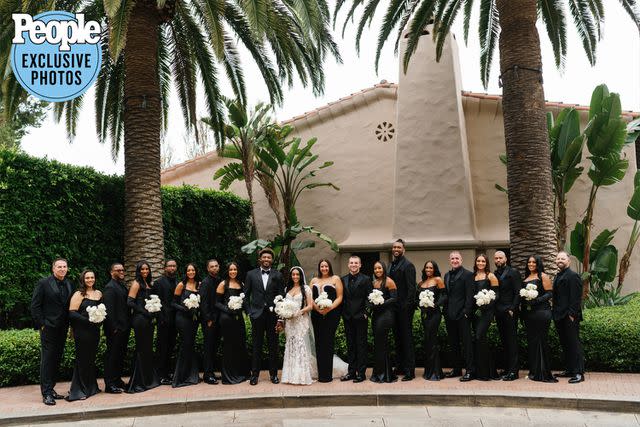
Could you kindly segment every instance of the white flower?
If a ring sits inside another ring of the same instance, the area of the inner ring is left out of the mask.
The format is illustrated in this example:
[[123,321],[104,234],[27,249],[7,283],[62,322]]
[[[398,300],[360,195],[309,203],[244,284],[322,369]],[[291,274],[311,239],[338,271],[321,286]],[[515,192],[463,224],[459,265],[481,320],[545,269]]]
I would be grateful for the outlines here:
[[331,307],[332,303],[332,301],[328,298],[328,294],[326,292],[322,292],[315,300],[316,305],[322,310]]
[[195,309],[199,308],[200,300],[200,295],[196,294],[190,294],[189,297],[184,300],[184,305],[189,309]]
[[492,290],[488,290],[484,289],[480,291],[473,297],[476,299],[476,303],[478,306],[482,306],[487,305],[491,303],[491,301],[495,300],[496,296],[495,292]]
[[528,283],[525,288],[521,289],[520,292],[520,296],[530,301],[533,300],[538,297],[538,294],[537,285],[533,283]]
[[238,296],[230,296],[229,298],[228,305],[229,309],[234,310],[238,310],[242,308],[244,296],[244,293],[242,293]]
[[152,296],[151,294],[149,299],[145,299],[145,308],[149,313],[153,313],[158,312],[162,309],[162,304],[158,296],[158,295],[153,294]]
[[275,307],[272,308],[280,319],[289,319],[293,317],[297,313],[301,306],[292,299],[286,299],[281,296],[277,296],[274,300]]
[[384,299],[383,292],[377,289],[373,289],[373,291],[369,294],[368,299],[373,305],[381,305],[384,303]]
[[107,314],[105,305],[101,303],[97,306],[89,306],[86,310],[89,316],[89,321],[93,323],[102,323],[105,319]]
[[422,291],[421,291],[419,295],[419,306],[422,307],[427,308],[431,308],[435,307],[434,294],[431,290],[426,289]]

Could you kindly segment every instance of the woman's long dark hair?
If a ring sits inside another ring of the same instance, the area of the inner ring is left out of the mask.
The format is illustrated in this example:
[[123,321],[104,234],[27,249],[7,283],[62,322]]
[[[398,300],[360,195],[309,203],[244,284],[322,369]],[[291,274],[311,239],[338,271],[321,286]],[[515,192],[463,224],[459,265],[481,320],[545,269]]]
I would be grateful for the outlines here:
[[427,264],[431,263],[433,267],[433,277],[441,277],[441,273],[438,265],[435,261],[431,260],[427,260],[424,265],[422,271],[422,280],[423,282],[428,279],[425,271]]
[[529,276],[530,272],[528,267],[528,263],[531,258],[535,259],[536,265],[536,271],[539,279],[542,281],[542,273],[544,273],[544,265],[542,257],[538,255],[531,255],[527,257],[526,272],[524,276],[525,279]]
[[189,263],[185,266],[184,275],[182,281],[184,288],[186,288],[188,280],[187,271],[190,266],[194,267],[195,273],[194,280],[196,287],[196,289],[198,289],[200,284],[199,276],[199,272],[197,267],[195,263]]
[[292,274],[294,270],[298,272],[300,276],[300,280],[299,285],[302,296],[301,309],[305,307],[306,303],[305,285],[306,285],[304,277],[304,273],[300,267],[293,267],[290,271],[288,276],[287,283],[285,290],[285,295],[292,289],[293,289],[295,285],[292,278]]
[[331,277],[334,275],[331,262],[327,259],[321,259],[318,263],[317,271],[319,279],[323,277],[321,271],[320,272],[320,267],[323,262],[325,262],[328,264],[329,270],[329,277]]
[[[135,275],[135,279],[138,284],[142,287],[143,284],[151,287],[153,282],[152,275],[152,273],[150,265],[147,261],[143,260],[141,260],[136,264]],[[146,265],[149,269],[149,273],[146,281],[143,279],[141,273],[141,269],[143,265]],[[143,286],[146,288],[148,286]]]
[[483,272],[485,273],[487,280],[490,273],[491,273],[489,261],[486,255],[482,254],[478,254],[480,255],[477,255],[474,261],[474,268],[473,266],[474,275],[478,273],[479,271],[477,265],[477,260],[481,257],[485,259],[485,267]]
[[[93,273],[95,279],[95,273],[93,270],[89,269],[84,269],[80,274],[78,284],[78,290],[81,294],[82,296],[86,296],[87,288],[85,280],[85,277],[87,273]],[[94,282],[93,289],[95,289],[96,283],[97,282]]]
[[224,286],[225,292],[229,287],[229,279],[230,281],[229,274],[229,270],[231,266],[235,266],[237,270],[237,275],[235,280],[239,281],[240,272],[239,265],[234,261],[232,261],[227,264],[226,269],[224,276]]
[[[380,264],[383,272],[381,278],[381,288],[385,287],[387,282],[387,268],[386,264],[382,261],[378,261],[374,262],[374,271],[375,269],[375,264]],[[377,280],[377,279],[374,272],[374,281]]]

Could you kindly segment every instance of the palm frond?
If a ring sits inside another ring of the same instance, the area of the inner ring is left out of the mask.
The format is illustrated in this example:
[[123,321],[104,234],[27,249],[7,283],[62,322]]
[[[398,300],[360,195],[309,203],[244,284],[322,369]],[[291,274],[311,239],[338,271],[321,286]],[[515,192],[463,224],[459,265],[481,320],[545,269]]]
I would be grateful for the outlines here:
[[485,90],[488,86],[492,63],[498,41],[500,30],[498,14],[494,0],[481,0],[480,7],[480,19],[479,32],[481,52],[480,62],[481,80]]
[[640,33],[640,8],[639,4],[640,4],[637,0],[620,0],[620,2],[627,13],[638,28]]
[[356,38],[355,40],[356,44],[356,51],[358,55],[360,52],[360,42],[364,28],[365,26],[370,25],[373,19],[376,10],[380,0],[368,0],[368,2],[364,9],[363,14],[361,18],[357,27]]
[[267,13],[270,2],[267,0],[240,0],[239,3],[246,17],[255,36],[259,37],[267,30],[268,20]]
[[193,46],[190,42],[189,37],[191,36],[186,29],[185,19],[189,19],[188,13],[183,6],[177,4],[176,15],[170,24],[170,35],[171,39],[170,52],[175,85],[182,112],[185,125],[189,130],[194,130],[197,119],[196,112],[196,101],[197,97],[196,90],[196,69],[193,62]]
[[468,43],[468,36],[470,25],[470,21],[471,19],[474,0],[464,0],[464,18],[463,29],[465,45]]
[[595,65],[596,59],[596,47],[598,40],[598,29],[599,23],[594,22],[594,19],[587,1],[583,0],[568,0],[570,12],[572,16],[579,36],[583,45],[584,50],[591,65]]
[[405,74],[406,72],[412,55],[414,54],[421,36],[426,27],[429,23],[433,15],[437,0],[423,0],[422,2],[415,12],[413,18],[410,23],[407,36],[408,36],[407,45],[403,59],[403,67]]
[[162,129],[166,132],[168,125],[168,116],[170,91],[172,78],[171,63],[171,56],[169,51],[169,47],[171,43],[167,33],[167,27],[163,26],[159,26],[157,30],[158,34],[158,79],[160,87],[160,97],[162,116]]
[[444,14],[442,15],[442,19],[438,22],[436,34],[435,33],[436,41],[436,59],[438,62],[441,57],[444,44],[449,34],[454,21],[459,11],[463,4],[463,0],[454,0],[449,3]]
[[548,36],[553,48],[556,67],[560,69],[564,69],[565,60],[567,52],[566,27],[566,20],[564,14],[563,2],[560,0],[538,0],[538,8],[546,29]]
[[126,44],[126,38],[129,20],[131,13],[135,4],[135,0],[121,0],[120,6],[113,18],[109,20],[109,53],[112,59],[117,58],[123,50]]

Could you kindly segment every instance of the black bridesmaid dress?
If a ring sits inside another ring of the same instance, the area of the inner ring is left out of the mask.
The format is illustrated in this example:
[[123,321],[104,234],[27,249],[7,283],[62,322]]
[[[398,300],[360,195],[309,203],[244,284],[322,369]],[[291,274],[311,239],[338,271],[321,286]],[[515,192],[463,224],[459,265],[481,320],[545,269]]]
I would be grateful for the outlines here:
[[498,377],[491,357],[487,334],[495,313],[495,303],[498,298],[498,286],[491,287],[490,279],[486,278],[481,280],[474,280],[474,295],[483,290],[493,290],[496,294],[496,299],[492,300],[488,305],[481,306],[477,306],[474,298],[475,310],[473,319],[474,337],[474,346],[476,370],[475,375],[477,380],[487,381]]
[[[335,346],[335,335],[340,321],[342,305],[340,305],[325,315],[320,314],[314,310],[311,317],[315,340],[315,344],[319,382],[331,382],[333,379],[333,361]],[[315,300],[321,292],[326,292],[329,299],[334,302],[337,297],[337,292],[334,285],[329,283],[323,285],[316,282],[312,288],[313,299]]]
[[220,312],[219,321],[223,342],[223,349],[221,373],[222,384],[237,384],[245,381],[249,378],[250,370],[250,366],[247,348],[245,323],[242,309],[236,310],[229,309],[228,304],[230,296],[238,296],[244,291],[240,289],[229,288],[225,281],[225,287],[224,294],[216,294],[216,306]]
[[523,288],[532,283],[536,285],[538,293],[538,297],[531,301],[521,298],[521,315],[524,321],[526,329],[528,345],[529,379],[534,381],[547,382],[558,382],[551,373],[550,356],[550,351],[548,341],[548,333],[552,317],[551,307],[549,302],[552,296],[552,290],[545,290],[540,279],[524,281]]
[[103,300],[92,300],[85,297],[81,303],[78,311],[70,311],[70,321],[73,332],[75,351],[75,357],[73,375],[69,393],[66,399],[67,401],[84,400],[100,392],[96,378],[96,369],[95,362],[100,336],[100,331],[101,323],[93,323],[89,321],[89,316],[87,312],[87,308],[99,305]]
[[172,306],[175,310],[175,323],[177,332],[181,339],[181,343],[180,348],[176,362],[172,385],[173,388],[198,384],[199,380],[199,373],[198,362],[195,347],[195,340],[198,327],[198,309],[189,309],[184,305],[184,301],[192,294],[198,295],[198,291],[192,291],[184,287],[181,295],[174,295],[174,301]]
[[374,338],[374,365],[372,374],[370,380],[379,383],[385,382],[389,383],[397,381],[397,376],[393,374],[389,356],[389,332],[393,328],[395,321],[395,313],[397,306],[397,289],[390,290],[387,288],[386,283],[379,288],[373,288],[382,291],[385,302],[380,305],[370,305],[373,313],[372,320],[372,327]]
[[423,329],[423,348],[425,353],[423,378],[426,380],[437,381],[444,378],[439,354],[440,350],[438,339],[438,331],[442,316],[440,307],[446,303],[446,289],[441,289],[436,286],[431,286],[418,289],[420,293],[425,290],[431,290],[434,294],[435,307],[420,307]]
[[128,296],[127,305],[133,310],[132,325],[134,331],[136,347],[134,360],[133,371],[125,390],[128,393],[135,393],[142,392],[156,387],[160,385],[159,377],[154,366],[153,339],[154,331],[154,323],[153,325],[154,314],[148,312],[145,308],[145,299],[148,299],[152,293],[152,289],[141,287],[140,288],[135,299]]

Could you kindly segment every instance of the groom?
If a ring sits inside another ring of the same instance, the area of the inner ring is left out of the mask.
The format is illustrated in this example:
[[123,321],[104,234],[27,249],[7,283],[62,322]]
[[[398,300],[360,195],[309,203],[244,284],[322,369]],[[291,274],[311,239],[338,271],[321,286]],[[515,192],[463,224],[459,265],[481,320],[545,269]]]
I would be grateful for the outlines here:
[[250,384],[257,385],[262,356],[262,350],[265,332],[267,337],[269,361],[269,367],[271,382],[275,384],[280,383],[277,375],[278,363],[277,359],[278,353],[278,339],[276,331],[277,316],[270,309],[274,305],[273,301],[277,295],[284,295],[284,282],[282,274],[278,271],[271,268],[274,260],[274,253],[271,248],[264,248],[259,253],[259,267],[248,272],[246,277],[244,291],[245,295],[244,302],[244,309],[251,319],[252,331],[252,362]]

